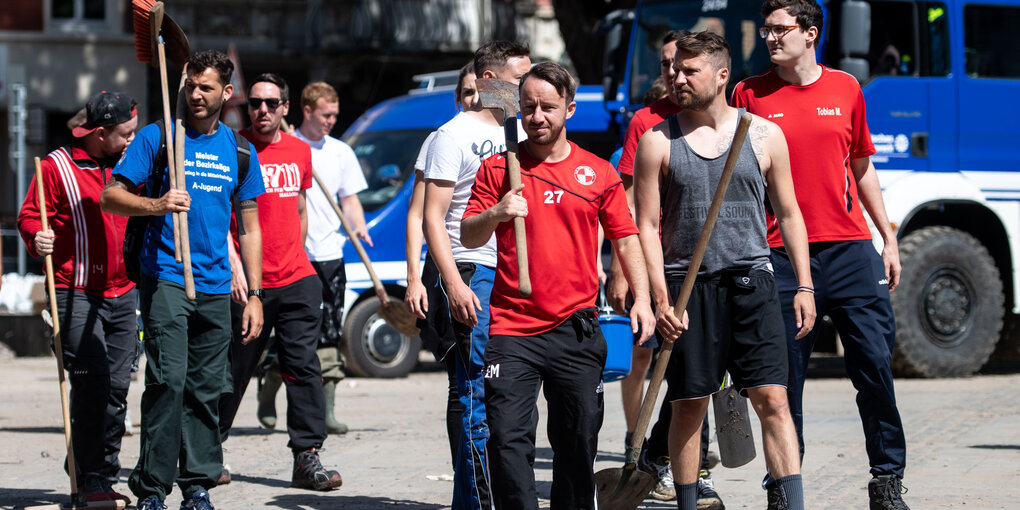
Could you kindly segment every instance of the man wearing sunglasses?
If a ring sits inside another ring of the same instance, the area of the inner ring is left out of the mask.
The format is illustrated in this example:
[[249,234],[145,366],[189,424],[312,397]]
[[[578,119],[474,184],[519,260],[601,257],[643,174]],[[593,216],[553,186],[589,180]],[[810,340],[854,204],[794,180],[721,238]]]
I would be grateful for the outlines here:
[[342,484],[340,473],[322,467],[318,452],[326,438],[325,403],[321,382],[322,376],[316,349],[321,316],[322,286],[303,249],[307,223],[305,194],[312,184],[312,155],[308,145],[279,129],[289,107],[289,87],[279,75],[267,73],[255,78],[248,89],[248,112],[252,126],[240,131],[252,144],[257,152],[266,193],[258,197],[259,221],[262,232],[263,289],[262,296],[265,325],[260,336],[254,339],[242,339],[240,332],[240,313],[248,293],[241,262],[232,244],[231,253],[234,335],[230,353],[234,392],[223,397],[220,406],[220,431],[225,440],[249,381],[266,347],[270,332],[274,330],[281,375],[287,389],[288,407],[287,424],[294,461],[292,479],[292,487],[326,491]]
[[[900,269],[897,240],[887,217],[877,176],[869,156],[875,153],[867,125],[864,99],[860,86],[851,75],[817,64],[817,45],[823,25],[823,12],[813,0],[767,0],[761,9],[765,21],[758,34],[764,38],[775,68],[739,83],[734,90],[731,103],[775,122],[783,129],[790,148],[793,181],[809,235],[812,277],[818,289],[812,289],[818,315],[830,315],[844,345],[847,374],[858,392],[857,401],[863,425],[872,478],[868,486],[871,509],[908,509],[901,497],[905,460],[905,437],[895,398],[890,362],[895,336],[895,323],[889,295],[898,284]],[[796,341],[791,302],[798,289],[787,252],[770,215],[768,239],[787,328],[789,363],[788,397],[803,457],[803,391],[808,363],[814,344],[814,332]],[[884,241],[881,257],[876,251],[862,208],[866,209]],[[766,477],[770,509],[779,508],[776,484]]]

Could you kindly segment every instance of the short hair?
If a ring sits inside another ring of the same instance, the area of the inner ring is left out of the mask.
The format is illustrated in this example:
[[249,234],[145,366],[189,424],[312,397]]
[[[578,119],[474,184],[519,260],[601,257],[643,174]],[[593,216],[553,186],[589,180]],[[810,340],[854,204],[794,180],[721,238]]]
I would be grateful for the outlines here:
[[560,96],[566,98],[566,104],[573,102],[576,91],[576,82],[565,67],[555,62],[547,61],[535,65],[525,74],[521,78],[519,87],[523,88],[525,83],[528,78],[534,78],[542,80],[552,85]]
[[211,68],[218,72],[220,83],[225,86],[231,82],[232,74],[234,70],[234,65],[227,55],[221,52],[213,50],[205,50],[194,53],[190,56],[187,63],[189,74],[199,74],[203,72],[208,68]]
[[691,32],[687,30],[682,29],[680,30],[671,30],[665,33],[665,35],[663,36],[661,45],[664,46],[670,43],[679,40],[683,36]]
[[303,88],[301,95],[301,108],[308,106],[314,109],[319,98],[323,99],[328,103],[338,102],[338,94],[334,87],[325,82],[311,82]]
[[642,106],[648,106],[667,95],[669,91],[662,76],[660,74],[653,82],[649,89],[645,93],[642,99]]
[[469,73],[474,74],[474,61],[470,61],[460,69],[455,90],[455,102],[458,107],[461,103],[461,97],[463,90],[463,80]]
[[476,77],[481,78],[485,71],[491,71],[497,74],[502,71],[510,59],[516,57],[526,57],[530,55],[530,50],[527,45],[512,41],[504,41],[503,40],[490,42],[482,46],[475,52],[473,61]]
[[730,68],[730,57],[731,59],[730,47],[725,38],[713,32],[707,31],[691,32],[679,38],[677,42],[677,52],[678,56],[682,52],[694,55],[707,57],[716,67],[716,69]]
[[814,25],[819,31],[823,30],[824,16],[819,4],[812,0],[766,0],[763,4],[761,10],[762,17],[765,18],[775,11],[781,9],[786,9],[789,14],[794,17],[802,30],[807,30]]
[[249,97],[255,84],[263,82],[270,83],[277,86],[280,91],[280,96],[284,103],[289,102],[289,88],[286,81],[279,75],[275,73],[264,73],[259,75],[249,83],[247,92]]

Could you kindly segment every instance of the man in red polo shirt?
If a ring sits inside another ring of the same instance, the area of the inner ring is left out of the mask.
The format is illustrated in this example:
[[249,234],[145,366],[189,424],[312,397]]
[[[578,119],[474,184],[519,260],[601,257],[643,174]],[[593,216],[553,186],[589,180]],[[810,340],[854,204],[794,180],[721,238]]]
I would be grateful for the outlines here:
[[280,130],[281,121],[288,111],[288,85],[279,75],[268,73],[257,76],[248,89],[248,112],[253,126],[241,132],[256,149],[266,193],[258,197],[259,220],[262,231],[262,299],[265,324],[259,337],[250,343],[242,342],[240,327],[241,305],[248,295],[236,248],[231,242],[232,293],[235,303],[233,310],[235,325],[230,352],[234,391],[220,399],[220,433],[226,438],[246,387],[266,346],[271,331],[275,329],[280,369],[287,390],[288,408],[287,423],[294,460],[292,487],[327,491],[342,484],[339,473],[322,467],[318,453],[326,437],[324,396],[321,381],[321,369],[316,350],[321,317],[322,286],[303,249],[307,226],[305,192],[312,184],[311,149],[307,144]]
[[[641,343],[653,334],[654,320],[649,303],[648,283],[636,227],[628,211],[619,177],[610,164],[568,141],[564,125],[574,111],[575,82],[562,66],[548,61],[535,66],[521,79],[521,116],[528,140],[518,145],[523,185],[511,191],[507,180],[505,155],[499,153],[481,163],[461,227],[461,241],[467,248],[482,246],[495,231],[497,243],[497,269],[490,301],[490,337],[485,354],[485,389],[490,435],[488,446],[495,509],[537,509],[533,467],[535,429],[537,425],[536,400],[542,383],[549,406],[549,438],[555,455],[551,503],[554,508],[584,509],[595,508],[594,462],[603,415],[602,371],[607,349],[598,324],[595,303],[598,286],[596,264],[599,223],[621,255],[625,273],[636,297],[630,313],[634,332],[641,328]],[[525,217],[529,265],[533,290],[529,298],[520,297],[517,287],[517,254],[511,220],[515,217]]]
[[138,328],[135,314],[136,296],[135,285],[126,276],[121,247],[128,218],[100,211],[99,198],[113,168],[134,136],[138,121],[135,100],[121,93],[103,91],[93,96],[86,105],[86,123],[71,130],[74,138],[71,144],[53,151],[42,160],[41,167],[49,230],[42,231],[36,181],[32,179],[18,218],[18,228],[31,256],[52,255],[64,361],[72,388],[70,406],[74,454],[80,490],[90,502],[119,499],[130,502],[128,498],[113,491],[110,481],[118,479],[120,468],[119,453],[124,432],[131,367],[138,347]]

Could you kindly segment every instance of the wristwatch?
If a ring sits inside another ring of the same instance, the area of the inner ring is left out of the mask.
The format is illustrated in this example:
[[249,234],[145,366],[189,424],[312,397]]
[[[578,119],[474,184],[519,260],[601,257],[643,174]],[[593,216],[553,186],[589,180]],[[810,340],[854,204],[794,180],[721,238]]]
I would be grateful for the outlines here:
[[249,298],[252,297],[257,297],[261,300],[259,301],[264,301],[264,290],[260,288],[261,289],[252,289],[248,291],[247,295]]

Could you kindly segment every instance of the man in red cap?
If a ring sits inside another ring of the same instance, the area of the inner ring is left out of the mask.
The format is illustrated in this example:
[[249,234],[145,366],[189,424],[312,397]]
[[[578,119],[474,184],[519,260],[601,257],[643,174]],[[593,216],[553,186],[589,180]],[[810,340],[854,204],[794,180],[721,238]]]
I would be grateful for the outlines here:
[[64,362],[72,389],[70,404],[73,446],[80,491],[89,501],[130,500],[111,488],[120,470],[119,453],[124,432],[131,367],[138,345],[135,285],[126,277],[121,247],[128,217],[101,212],[99,197],[112,169],[134,136],[138,121],[135,100],[121,93],[103,91],[93,96],[86,105],[86,123],[72,129],[74,139],[70,145],[55,149],[40,162],[49,230],[42,230],[36,180],[32,180],[18,218],[18,228],[31,256],[52,255]]

